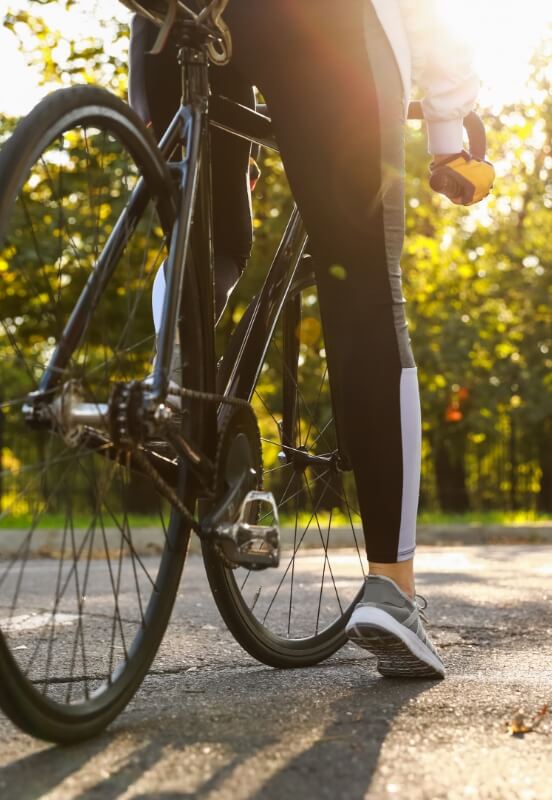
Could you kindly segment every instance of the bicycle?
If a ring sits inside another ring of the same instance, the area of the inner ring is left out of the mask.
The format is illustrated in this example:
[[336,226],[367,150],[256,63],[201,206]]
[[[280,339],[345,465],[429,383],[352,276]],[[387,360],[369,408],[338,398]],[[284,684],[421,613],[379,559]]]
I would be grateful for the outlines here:
[[[221,17],[228,0],[210,0],[198,14],[178,0],[122,0],[161,25],[160,42],[170,33],[178,38],[184,100],[159,144],[130,107],[104,90],[88,86],[63,89],[44,99],[19,125],[0,153],[0,278],[6,291],[0,331],[0,532],[0,708],[26,732],[56,743],[80,741],[99,732],[122,711],[141,683],[161,643],[177,593],[192,530],[199,536],[209,583],[221,615],[235,638],[254,658],[274,667],[307,666],[329,657],[345,643],[344,628],[361,589],[365,569],[353,477],[338,442],[307,236],[294,207],[262,288],[242,316],[216,366],[208,131],[211,125],[277,151],[268,116],[209,94],[208,62],[223,63],[230,57],[231,39]],[[161,329],[156,342],[149,305],[153,275],[165,261],[167,283]],[[474,114],[466,121],[473,151],[485,149],[484,130]],[[136,522],[141,506],[157,514],[146,532]],[[281,558],[279,516],[283,513],[288,526]],[[420,106],[411,105],[411,116],[421,116]],[[315,591],[307,581],[314,574],[318,582]]]

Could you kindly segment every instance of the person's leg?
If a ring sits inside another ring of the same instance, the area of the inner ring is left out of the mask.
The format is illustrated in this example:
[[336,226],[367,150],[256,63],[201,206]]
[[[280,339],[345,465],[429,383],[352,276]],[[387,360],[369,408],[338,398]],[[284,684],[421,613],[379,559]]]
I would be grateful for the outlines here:
[[404,230],[403,184],[403,135],[404,113],[399,73],[390,48],[373,11],[361,0],[349,0],[337,9],[333,0],[265,0],[238,0],[229,6],[227,17],[234,37],[235,59],[248,80],[257,82],[267,101],[291,186],[305,222],[316,267],[331,382],[341,438],[354,469],[371,572],[392,576],[409,596],[413,594],[413,560],[419,483],[421,426],[417,376],[406,325],[399,264]]
[[[222,314],[229,294],[242,273],[252,245],[252,233],[248,170],[250,144],[218,130],[212,133],[213,218],[215,262],[215,305],[217,318]],[[151,126],[156,138],[160,138],[172,119],[179,105],[181,93],[181,78],[174,44],[170,41],[161,53],[154,56],[149,54],[157,35],[157,26],[137,15],[132,21],[130,51],[129,102],[145,122]],[[213,91],[231,98],[244,105],[254,107],[253,89],[229,66],[211,68],[211,82]],[[164,274],[161,269],[156,277],[153,295],[153,307],[155,326],[158,331],[165,287]]]

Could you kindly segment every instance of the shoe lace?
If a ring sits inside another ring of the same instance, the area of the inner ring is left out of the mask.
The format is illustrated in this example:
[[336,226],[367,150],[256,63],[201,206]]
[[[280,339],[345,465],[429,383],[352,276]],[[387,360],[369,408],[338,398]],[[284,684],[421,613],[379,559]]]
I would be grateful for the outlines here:
[[424,613],[427,608],[428,603],[425,597],[419,594],[415,594],[414,601],[417,607],[420,616],[423,621],[427,623],[429,622],[426,614]]

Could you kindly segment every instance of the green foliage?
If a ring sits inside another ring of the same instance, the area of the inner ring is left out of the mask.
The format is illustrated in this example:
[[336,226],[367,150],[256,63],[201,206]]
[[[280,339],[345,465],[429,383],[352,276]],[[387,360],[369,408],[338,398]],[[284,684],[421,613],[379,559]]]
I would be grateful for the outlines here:
[[[529,495],[537,491],[539,473],[546,470],[538,451],[544,436],[550,445],[552,405],[552,324],[550,268],[551,262],[551,159],[552,106],[550,98],[550,42],[536,54],[531,82],[536,101],[527,107],[505,107],[499,117],[487,117],[490,159],[496,164],[498,177],[492,199],[467,213],[429,192],[426,179],[425,141],[422,132],[412,132],[408,150],[408,239],[402,264],[414,349],[419,364],[424,410],[424,430],[431,454],[448,445],[464,459],[471,459],[472,498],[479,504],[496,501],[496,488],[515,505],[515,470],[525,471]],[[505,438],[510,451],[502,480],[498,484],[486,471],[485,461],[493,462],[493,453]],[[548,494],[546,508],[550,512],[552,499]]]
[[30,65],[39,67],[43,84],[53,88],[81,83],[97,84],[105,87],[122,97],[126,97],[128,72],[127,55],[129,34],[128,25],[121,19],[125,16],[122,6],[114,2],[114,13],[102,30],[101,35],[91,35],[85,30],[79,32],[79,38],[68,36],[66,29],[62,30],[51,27],[47,20],[49,6],[72,13],[85,10],[92,16],[96,11],[96,5],[93,1],[87,8],[76,0],[28,0],[23,3],[9,3],[3,25],[18,38],[20,47],[25,54]]
[[[426,507],[457,511],[482,508],[523,506],[552,512],[552,325],[550,268],[552,260],[552,103],[551,78],[552,48],[549,36],[535,56],[531,79],[532,101],[504,108],[498,116],[484,114],[489,134],[489,158],[496,164],[498,176],[493,197],[468,211],[454,207],[430,191],[427,181],[428,157],[423,129],[408,127],[407,236],[402,265],[408,316],[421,386],[424,432],[422,502]],[[107,55],[104,40],[85,38],[72,42],[47,26],[40,11],[54,0],[41,0],[7,14],[6,24],[19,38],[32,63],[41,63],[45,82],[56,85],[85,81],[100,83],[123,95],[126,89],[125,26],[114,22],[107,33]],[[255,196],[255,247],[251,262],[218,329],[223,341],[264,279],[273,247],[282,231],[291,200],[280,160],[264,153],[261,164],[263,175]],[[0,143],[13,124],[5,118],[0,124]],[[322,376],[312,373],[313,387]],[[8,293],[2,299],[10,308]],[[69,9],[75,0],[64,0]]]
[[[99,255],[140,177],[139,167],[115,134],[99,129],[95,120],[88,126],[79,126],[44,144],[40,155],[33,164],[6,220],[0,251],[0,295],[3,301],[0,322],[0,476],[0,502],[4,524],[10,526],[20,515],[32,515],[42,507],[56,514],[70,493],[76,511],[90,499],[89,472],[75,468],[67,475],[69,465],[65,445],[60,436],[32,430],[23,420],[21,401],[38,385],[71,314],[93,274]],[[155,347],[151,308],[151,289],[153,277],[166,255],[166,241],[153,203],[149,203],[140,222],[134,227],[115,270],[96,305],[90,297],[80,312],[86,319],[84,340],[73,350],[64,375],[77,380],[87,400],[94,403],[106,402],[112,382],[144,378],[150,373]],[[149,486],[138,485],[133,495],[140,501],[154,494]],[[48,457],[48,467],[39,481],[37,465]],[[103,470],[110,465],[101,458]],[[134,502],[134,510],[139,510],[140,502]]]

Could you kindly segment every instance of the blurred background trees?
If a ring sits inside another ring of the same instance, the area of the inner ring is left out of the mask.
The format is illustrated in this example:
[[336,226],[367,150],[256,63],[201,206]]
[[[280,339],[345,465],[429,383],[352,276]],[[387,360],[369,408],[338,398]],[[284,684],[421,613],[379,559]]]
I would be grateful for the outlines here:
[[[489,157],[498,169],[493,198],[469,210],[455,208],[431,192],[427,183],[428,160],[424,130],[414,123],[408,130],[407,237],[402,265],[413,349],[418,363],[422,397],[424,438],[421,509],[458,512],[494,509],[529,510],[552,514],[552,292],[550,273],[552,258],[552,51],[551,36],[545,37],[533,60],[527,101],[503,107],[497,116],[482,110],[489,132]],[[47,10],[54,3],[71,8],[76,0],[37,0],[7,12],[3,23],[18,38],[30,64],[39,65],[44,81],[51,86],[87,82],[102,85],[126,97],[128,27],[122,14],[98,37],[84,33],[78,40],[70,40],[47,20]],[[266,151],[261,156],[262,177],[255,195],[255,250],[247,271],[233,296],[220,326],[222,338],[233,327],[266,273],[269,255],[281,232],[291,200],[280,160]],[[0,111],[0,143],[17,122]],[[323,348],[322,339],[304,346]]]

